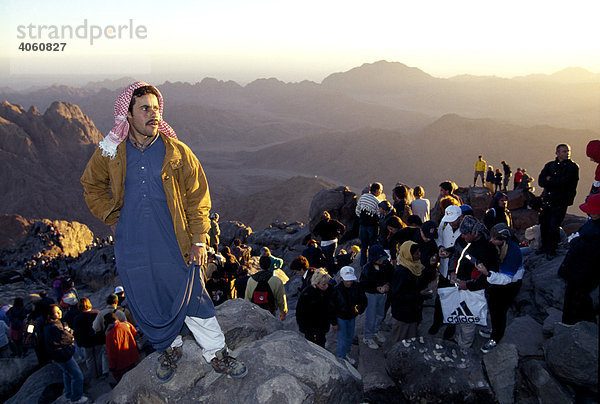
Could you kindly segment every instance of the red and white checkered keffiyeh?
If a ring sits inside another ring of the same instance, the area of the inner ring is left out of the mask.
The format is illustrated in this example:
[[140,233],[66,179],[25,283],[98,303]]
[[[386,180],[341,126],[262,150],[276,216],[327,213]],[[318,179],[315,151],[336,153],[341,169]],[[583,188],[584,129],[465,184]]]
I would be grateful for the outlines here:
[[[138,88],[150,85],[144,82],[139,81],[132,84],[121,92],[115,103],[114,110],[114,116],[115,122],[113,127],[108,134],[99,144],[103,156],[109,156],[111,159],[115,157],[117,148],[120,143],[127,138],[129,131],[129,124],[127,120],[127,115],[133,92]],[[160,117],[161,120],[158,126],[159,131],[172,138],[177,139],[175,131],[162,119],[163,111],[163,96],[157,88]]]

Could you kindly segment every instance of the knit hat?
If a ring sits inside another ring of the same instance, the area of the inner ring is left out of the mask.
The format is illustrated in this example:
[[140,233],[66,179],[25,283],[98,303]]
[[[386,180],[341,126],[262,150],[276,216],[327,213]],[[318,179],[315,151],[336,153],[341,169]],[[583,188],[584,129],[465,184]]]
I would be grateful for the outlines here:
[[465,216],[461,224],[459,229],[461,234],[474,235],[481,235],[485,237],[485,238],[489,238],[489,234],[487,230],[484,225],[480,222],[473,216]]
[[503,241],[507,241],[513,236],[514,232],[506,223],[499,223],[495,225],[490,229],[490,233],[493,235],[494,239],[502,240]]
[[[112,160],[115,156],[117,147],[128,135],[129,131],[129,124],[127,120],[127,115],[129,111],[129,107],[134,91],[138,88],[151,85],[144,82],[139,81],[132,84],[121,92],[115,103],[114,110],[114,125],[107,135],[99,144],[103,156],[109,156]],[[159,131],[172,138],[177,139],[175,131],[162,119],[163,113],[163,98],[160,92],[155,88],[158,94],[158,98],[160,119],[158,126]]]
[[391,210],[392,206],[389,201],[385,200],[383,201],[382,201],[378,204],[379,208],[383,209],[384,211],[388,212]]
[[389,259],[389,257],[382,246],[378,244],[374,244],[369,248],[368,253],[368,258],[369,262],[375,262],[381,260],[385,260]]
[[467,204],[465,204],[460,206],[461,210],[463,215],[474,215],[474,212],[471,206]]

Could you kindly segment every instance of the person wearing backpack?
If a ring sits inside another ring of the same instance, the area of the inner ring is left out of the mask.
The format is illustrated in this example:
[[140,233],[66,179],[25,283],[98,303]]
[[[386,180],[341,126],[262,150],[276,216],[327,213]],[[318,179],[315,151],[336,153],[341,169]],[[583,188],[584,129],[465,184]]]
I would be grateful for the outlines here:
[[279,309],[281,321],[285,319],[287,312],[287,304],[285,290],[282,281],[269,270],[271,266],[271,259],[267,256],[261,256],[259,263],[261,270],[249,278],[247,284],[245,294],[245,300],[252,302],[275,315],[276,309]]

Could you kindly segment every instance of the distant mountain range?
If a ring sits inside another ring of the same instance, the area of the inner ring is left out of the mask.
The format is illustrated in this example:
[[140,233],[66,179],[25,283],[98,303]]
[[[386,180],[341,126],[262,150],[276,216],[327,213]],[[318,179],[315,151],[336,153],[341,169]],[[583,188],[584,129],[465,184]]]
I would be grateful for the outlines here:
[[[269,224],[271,220],[307,220],[310,198],[321,189],[338,185],[349,185],[358,191],[371,181],[381,180],[389,192],[397,181],[424,186],[430,198],[435,199],[439,182],[449,178],[465,186],[472,182],[472,165],[480,153],[495,167],[504,159],[514,168],[524,166],[535,178],[545,162],[553,158],[555,144],[566,141],[573,145],[573,158],[581,165],[581,180],[578,195],[587,194],[594,168],[585,156],[585,145],[591,138],[600,138],[600,76],[574,67],[551,75],[534,75],[510,79],[467,76],[439,79],[413,67],[382,61],[331,75],[319,84],[313,82],[285,83],[275,79],[259,79],[245,86],[208,78],[197,84],[164,82],[159,88],[165,97],[165,119],[200,158],[209,179],[214,208],[224,220],[235,219],[259,228]],[[83,202],[79,177],[96,144],[111,127],[114,101],[121,87],[134,79],[124,78],[117,81],[99,81],[80,88],[54,86],[21,93],[0,88],[0,99],[8,100],[0,105],[0,167],[5,174],[0,182],[0,213],[17,213],[27,217],[45,217],[84,221],[99,233],[107,230],[92,218]],[[47,109],[42,116],[36,108]]]

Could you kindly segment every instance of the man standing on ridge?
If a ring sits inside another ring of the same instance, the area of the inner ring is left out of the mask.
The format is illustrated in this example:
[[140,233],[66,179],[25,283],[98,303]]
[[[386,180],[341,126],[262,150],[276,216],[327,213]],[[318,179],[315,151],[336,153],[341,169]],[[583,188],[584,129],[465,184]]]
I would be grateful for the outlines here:
[[560,236],[559,233],[561,224],[564,219],[568,206],[572,205],[576,194],[576,190],[579,177],[579,166],[570,159],[571,149],[568,144],[559,144],[556,148],[556,158],[545,165],[539,176],[539,185],[544,188],[542,195],[542,209],[539,218],[542,246],[539,253],[545,253],[548,259],[552,259],[556,253],[557,248]]
[[481,176],[482,186],[485,186],[484,179],[485,172],[487,168],[487,163],[484,159],[483,161],[482,155],[479,155],[477,160],[475,164],[474,181],[474,188],[476,185],[478,176]]
[[209,224],[208,214],[211,206],[208,186],[202,167],[191,150],[177,139],[174,131],[162,118],[164,98],[156,88],[143,82],[137,82],[124,89],[116,101],[114,110],[115,124],[92,156],[81,179],[85,199],[90,211],[108,225],[115,226],[115,256],[120,278],[128,295],[129,307],[138,325],[156,350],[162,352],[156,374],[160,382],[166,382],[172,378],[182,353],[183,343],[180,332],[185,323],[202,349],[204,358],[211,364],[216,372],[239,378],[246,375],[247,369],[243,363],[229,356],[222,331],[216,319],[214,306],[202,283],[198,266],[206,265]]

